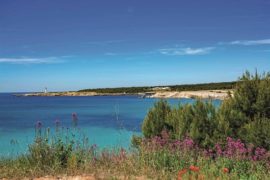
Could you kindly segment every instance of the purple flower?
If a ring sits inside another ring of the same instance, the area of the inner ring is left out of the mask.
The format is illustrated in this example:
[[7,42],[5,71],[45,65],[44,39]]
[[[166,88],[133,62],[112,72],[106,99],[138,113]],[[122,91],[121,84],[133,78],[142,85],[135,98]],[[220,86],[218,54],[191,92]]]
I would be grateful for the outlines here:
[[205,156],[210,157],[214,157],[214,155],[215,155],[213,150],[211,149],[207,150],[204,150],[203,153]]
[[42,126],[42,125],[41,121],[37,121],[35,125],[36,133],[37,136],[41,136]]
[[254,157],[253,155],[252,159],[255,161],[256,161],[264,159],[265,156],[267,152],[266,149],[258,147],[255,149]]
[[73,112],[75,113],[72,113],[72,121],[74,126],[76,127],[77,126],[78,118],[77,113]]
[[190,149],[191,148],[194,146],[194,142],[190,137],[189,139],[188,137],[184,139],[183,144],[184,148]]
[[90,149],[92,150],[96,150],[97,146],[96,144],[93,144]]
[[72,120],[77,120],[77,113],[73,112],[75,113],[72,113]]
[[221,144],[216,144],[215,147],[216,152],[218,156],[221,156],[223,153],[222,149],[220,145]]
[[37,130],[38,129],[41,129],[42,127],[42,122],[41,121],[37,121],[35,126]]
[[180,148],[182,143],[181,142],[180,140],[175,140],[172,144],[172,148],[173,150],[178,149]]
[[55,122],[56,127],[59,127],[60,125],[60,120],[58,119],[56,119]]
[[248,151],[247,147],[246,149],[244,142],[243,144],[240,139],[236,140],[231,139],[233,138],[228,137],[227,139],[227,143],[226,148],[224,152],[224,154],[228,157],[234,158],[232,157],[239,158],[244,158],[246,155]]

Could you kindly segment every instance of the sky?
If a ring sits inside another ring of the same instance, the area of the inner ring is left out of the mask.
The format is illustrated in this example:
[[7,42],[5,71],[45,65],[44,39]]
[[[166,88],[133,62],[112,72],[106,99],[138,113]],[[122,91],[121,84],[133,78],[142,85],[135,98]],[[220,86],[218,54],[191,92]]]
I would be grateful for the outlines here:
[[0,0],[0,92],[18,92],[43,91],[46,86],[49,91],[59,91],[78,90],[88,88],[168,85],[232,81],[237,80],[240,75],[247,70],[254,72],[257,68],[259,72],[270,71],[270,0],[132,0],[11,0]]

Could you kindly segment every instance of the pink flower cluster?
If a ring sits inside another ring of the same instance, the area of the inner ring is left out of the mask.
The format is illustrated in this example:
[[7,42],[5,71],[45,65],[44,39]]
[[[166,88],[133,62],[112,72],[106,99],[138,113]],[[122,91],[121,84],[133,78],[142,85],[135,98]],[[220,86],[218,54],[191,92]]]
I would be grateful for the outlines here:
[[187,137],[183,141],[177,140],[173,140],[169,138],[168,132],[162,132],[160,136],[156,136],[152,138],[147,139],[143,139],[141,147],[150,152],[164,149],[168,150],[172,152],[193,152],[203,154],[208,157],[216,158],[219,157],[226,157],[232,159],[244,160],[261,161],[265,161],[270,163],[270,152],[263,148],[259,147],[255,147],[251,144],[248,145],[244,143],[239,139],[235,140],[229,136],[225,144],[221,145],[219,143],[215,144],[214,148],[210,149],[205,149],[199,148],[195,142],[191,138]]
[[169,134],[165,131],[164,130],[161,134],[161,136],[157,136],[147,139],[143,139],[142,144],[144,146],[141,146],[147,149],[147,150],[151,150],[153,151],[163,149],[167,149],[173,151],[177,151],[182,150],[180,151],[189,150],[193,150],[197,148],[196,144],[194,142],[191,138],[187,137],[183,140],[182,141],[178,140],[173,140],[169,138]]
[[269,152],[265,149],[260,147],[256,147],[256,148],[251,144],[247,145],[243,143],[240,139],[235,140],[230,137],[228,137],[225,145],[222,149],[222,147],[220,144],[216,144],[214,148],[215,149],[210,149],[204,152],[207,156],[218,157],[225,157],[239,159],[247,159],[255,161],[259,161],[264,160],[269,161],[270,156]]

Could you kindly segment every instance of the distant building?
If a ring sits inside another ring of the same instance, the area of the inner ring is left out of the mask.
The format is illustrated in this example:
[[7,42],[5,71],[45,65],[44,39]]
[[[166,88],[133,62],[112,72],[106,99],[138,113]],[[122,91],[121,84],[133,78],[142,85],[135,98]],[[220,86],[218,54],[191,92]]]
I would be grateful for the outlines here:
[[47,93],[48,92],[47,87],[45,87],[44,92],[45,93]]
[[154,91],[163,91],[170,90],[170,87],[155,87],[151,89]]

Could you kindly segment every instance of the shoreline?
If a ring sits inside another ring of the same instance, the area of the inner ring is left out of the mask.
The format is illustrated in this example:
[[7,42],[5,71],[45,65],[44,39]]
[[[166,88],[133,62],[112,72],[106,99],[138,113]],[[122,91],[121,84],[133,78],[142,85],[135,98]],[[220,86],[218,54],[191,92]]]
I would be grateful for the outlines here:
[[197,99],[195,98],[208,99],[218,99],[223,100],[229,97],[229,93],[233,94],[233,90],[200,90],[198,91],[179,91],[161,92],[157,92],[149,97],[152,98],[188,98]]
[[222,100],[227,99],[229,91],[232,95],[233,91],[234,90],[200,90],[196,91],[154,91],[139,93],[107,93],[87,92],[78,92],[74,91],[64,92],[58,92],[38,93],[32,93],[18,94],[14,94],[14,95],[19,97],[21,96],[26,97],[41,96],[45,97],[64,96],[75,96],[73,97],[80,96],[131,96],[138,96],[144,98],[165,98],[163,99],[172,98],[191,98],[214,99],[218,99]]

